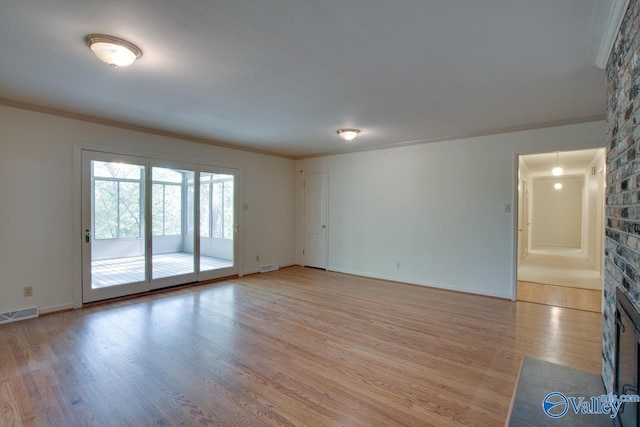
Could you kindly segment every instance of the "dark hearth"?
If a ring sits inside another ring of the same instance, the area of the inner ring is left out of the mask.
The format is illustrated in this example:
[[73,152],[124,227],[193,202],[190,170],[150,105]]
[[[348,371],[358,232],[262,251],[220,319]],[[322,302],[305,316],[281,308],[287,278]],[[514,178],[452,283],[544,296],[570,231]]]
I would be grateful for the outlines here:
[[[638,378],[639,369],[638,358],[640,339],[640,315],[622,290],[617,287],[616,298],[616,343],[615,376],[615,392],[618,396],[627,395],[637,395],[639,387]],[[616,425],[622,427],[638,426],[640,421],[638,407],[638,403],[623,403],[616,419]]]

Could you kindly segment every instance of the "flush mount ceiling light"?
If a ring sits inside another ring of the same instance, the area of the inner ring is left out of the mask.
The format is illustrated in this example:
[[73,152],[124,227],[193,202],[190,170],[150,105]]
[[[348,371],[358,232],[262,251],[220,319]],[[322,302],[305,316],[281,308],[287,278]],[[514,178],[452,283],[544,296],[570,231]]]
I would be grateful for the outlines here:
[[562,188],[562,184],[560,183],[555,183],[554,185],[554,189],[557,190],[563,189]]
[[337,131],[338,136],[342,139],[346,141],[350,141],[357,137],[358,135],[361,131],[358,129],[341,129]]
[[[563,174],[563,170],[560,166],[559,168],[559,153],[555,153],[557,154],[556,163],[556,167],[552,169],[552,174],[555,176],[559,176]],[[556,189],[558,189],[557,187]]]
[[94,53],[99,59],[115,68],[129,66],[138,58],[142,56],[142,51],[135,45],[125,40],[112,36],[100,34],[91,34],[85,37],[85,43]]

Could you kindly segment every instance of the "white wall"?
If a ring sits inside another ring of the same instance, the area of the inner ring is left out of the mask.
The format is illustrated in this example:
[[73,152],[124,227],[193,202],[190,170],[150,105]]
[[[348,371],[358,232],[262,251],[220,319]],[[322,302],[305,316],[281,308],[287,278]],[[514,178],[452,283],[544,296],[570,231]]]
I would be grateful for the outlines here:
[[[584,176],[562,176],[560,177],[542,177],[533,179],[532,210],[532,247],[537,248],[547,246],[573,248],[582,248],[583,191],[584,187]],[[557,191],[554,187],[555,182],[562,184],[562,188]]]
[[[302,262],[302,186],[299,171],[329,170],[329,251],[328,268],[332,270],[509,298],[513,296],[515,280],[516,184],[517,154],[527,154],[604,146],[605,122],[587,123],[426,144],[300,160],[296,161],[296,256],[298,264]],[[504,204],[511,204],[511,213],[504,213]],[[401,269],[396,268],[396,262],[401,262]]]
[[[166,156],[215,164],[235,165],[242,168],[243,190],[243,203],[249,205],[249,210],[243,211],[242,236],[243,261],[242,271],[246,273],[258,271],[259,265],[275,263],[286,265],[294,262],[294,197],[293,160],[218,147],[17,109],[0,106],[0,312],[28,306],[38,306],[44,311],[72,307],[77,284],[74,270],[79,268],[79,259],[73,254],[80,243],[81,230],[73,230],[74,206],[73,186],[74,144],[93,144],[143,152],[159,157]],[[23,287],[29,285],[34,287],[34,297],[23,298]],[[256,255],[260,255],[261,262],[255,262]]]
[[[585,253],[594,268],[602,273],[602,268],[603,254],[602,247],[604,228],[604,198],[605,176],[605,165],[606,157],[604,149],[598,152],[590,166],[585,176],[584,230],[583,235],[583,240]],[[591,173],[591,167],[595,168],[595,175]]]

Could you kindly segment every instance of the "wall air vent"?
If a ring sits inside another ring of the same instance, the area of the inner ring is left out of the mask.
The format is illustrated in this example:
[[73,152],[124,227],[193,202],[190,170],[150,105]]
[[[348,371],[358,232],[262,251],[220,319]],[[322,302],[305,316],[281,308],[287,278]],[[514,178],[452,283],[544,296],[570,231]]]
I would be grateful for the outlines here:
[[28,319],[35,318],[39,317],[39,311],[37,307],[29,308],[9,312],[0,313],[0,324],[8,323]]
[[272,264],[270,265],[265,265],[260,267],[260,272],[263,273],[274,271],[278,270],[279,268],[278,264]]

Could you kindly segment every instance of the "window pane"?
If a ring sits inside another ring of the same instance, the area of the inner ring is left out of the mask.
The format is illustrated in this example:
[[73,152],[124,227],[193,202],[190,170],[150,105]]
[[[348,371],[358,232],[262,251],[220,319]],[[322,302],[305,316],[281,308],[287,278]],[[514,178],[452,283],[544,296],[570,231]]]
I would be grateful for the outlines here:
[[141,180],[141,170],[145,167],[141,166],[110,162],[92,161],[93,167],[93,176],[96,177],[130,179]]
[[120,215],[119,234],[119,238],[136,238],[140,237],[140,184],[137,182],[119,182],[119,211]]
[[190,184],[187,188],[187,236],[193,236],[194,234],[194,185]]
[[210,226],[209,228],[210,220],[210,184],[201,184],[200,187],[200,235],[203,237],[210,237]]
[[164,235],[182,235],[182,208],[181,185],[165,185],[165,202],[164,206],[165,218],[164,216],[165,226]]
[[152,232],[153,236],[161,236],[164,234],[164,230],[163,226],[164,222],[164,214],[163,210],[164,204],[164,184],[152,184]]
[[153,170],[152,180],[155,182],[160,181],[164,182],[179,183],[183,183],[183,175],[181,172],[171,169],[156,167],[154,167]]
[[223,205],[222,182],[214,182],[212,185],[212,202],[211,206],[212,224],[213,229],[212,232],[212,237],[217,238],[223,238]]
[[203,184],[211,182],[213,178],[213,174],[205,172],[201,172],[200,177],[200,183]]
[[118,207],[117,182],[110,181],[94,180],[94,239],[112,239],[118,237]]
[[224,239],[233,239],[234,215],[234,185],[233,181],[225,181],[224,184],[224,202],[223,200],[224,208]]

